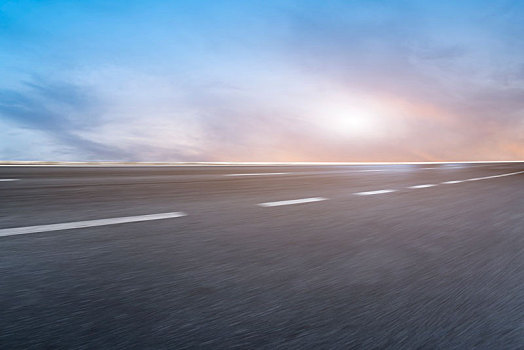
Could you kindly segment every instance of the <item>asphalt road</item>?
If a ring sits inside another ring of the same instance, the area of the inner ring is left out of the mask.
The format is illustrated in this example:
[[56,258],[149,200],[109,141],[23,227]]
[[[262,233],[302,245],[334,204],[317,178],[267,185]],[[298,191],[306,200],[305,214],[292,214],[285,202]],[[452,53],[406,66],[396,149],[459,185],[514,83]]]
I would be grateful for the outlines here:
[[212,349],[229,348],[254,349],[385,349],[524,349],[524,163],[362,166],[86,167],[0,167],[0,349]]

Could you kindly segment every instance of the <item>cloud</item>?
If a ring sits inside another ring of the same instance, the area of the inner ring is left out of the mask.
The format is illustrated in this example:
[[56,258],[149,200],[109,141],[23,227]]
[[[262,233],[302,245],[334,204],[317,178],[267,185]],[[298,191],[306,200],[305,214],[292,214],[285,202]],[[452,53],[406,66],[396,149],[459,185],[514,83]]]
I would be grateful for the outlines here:
[[[66,148],[68,157],[79,159],[160,160],[359,161],[524,159],[524,77],[521,59],[524,48],[521,24],[524,19],[511,3],[501,4],[470,2],[435,4],[414,2],[332,1],[320,3],[288,1],[275,3],[265,2],[237,5],[231,3],[208,6],[202,14],[192,8],[177,9],[154,4],[141,16],[133,6],[110,17],[115,8],[106,8],[99,28],[91,27],[93,9],[72,6],[67,9],[80,24],[71,23],[70,32],[60,27],[52,29],[52,53],[46,51],[44,68],[25,59],[18,81],[13,71],[0,92],[0,116],[9,122],[10,127],[43,133],[55,143],[48,157],[59,157]],[[35,50],[44,50],[45,37],[41,35]],[[80,33],[88,45],[84,46],[73,40]],[[21,152],[4,151],[4,159]],[[143,24],[139,31],[131,22]],[[54,52],[64,52],[55,59]]]
[[19,127],[42,132],[51,138],[57,146],[75,149],[78,157],[86,159],[117,159],[130,156],[120,148],[109,148],[102,144],[77,136],[76,132],[96,123],[96,117],[100,107],[88,92],[79,87],[65,82],[55,83],[50,83],[42,79],[36,79],[25,84],[25,89],[21,91],[4,89],[0,90],[0,115],[9,120]]

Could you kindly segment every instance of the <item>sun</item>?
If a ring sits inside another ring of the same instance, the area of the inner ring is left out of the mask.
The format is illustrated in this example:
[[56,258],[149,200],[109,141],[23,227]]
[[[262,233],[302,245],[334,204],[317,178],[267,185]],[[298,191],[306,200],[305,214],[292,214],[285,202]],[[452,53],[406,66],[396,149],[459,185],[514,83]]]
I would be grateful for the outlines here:
[[376,134],[377,129],[379,126],[377,122],[377,116],[367,111],[357,110],[351,108],[329,115],[326,121],[329,127],[333,132],[342,136],[363,137],[370,137]]
[[384,132],[384,123],[381,112],[372,106],[362,104],[352,103],[350,104],[337,104],[329,106],[325,106],[320,122],[324,131],[334,136],[341,138],[373,138],[380,137]]

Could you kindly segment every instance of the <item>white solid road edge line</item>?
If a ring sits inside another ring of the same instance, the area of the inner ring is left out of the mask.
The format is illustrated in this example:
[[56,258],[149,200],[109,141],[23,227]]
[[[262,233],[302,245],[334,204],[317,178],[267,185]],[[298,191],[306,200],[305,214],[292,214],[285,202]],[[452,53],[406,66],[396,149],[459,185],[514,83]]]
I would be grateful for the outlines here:
[[223,176],[233,177],[246,176],[256,176],[275,175],[280,175],[291,174],[287,172],[277,172],[275,173],[248,173],[230,174],[224,174]]
[[0,179],[0,182],[17,181],[21,180],[19,179]]
[[413,189],[419,189],[433,187],[437,185],[435,184],[422,184],[420,185],[416,185],[408,187],[408,188]]
[[466,179],[462,180],[454,180],[450,181],[442,182],[442,184],[453,184],[460,183],[468,181],[476,181],[488,179],[496,178],[514,175],[520,174],[524,173],[524,171],[518,171],[520,172],[515,172],[502,174],[490,176],[475,178]]
[[382,189],[384,190],[380,190],[370,191],[361,192],[353,193],[356,195],[365,196],[369,195],[382,194],[394,192],[396,192],[396,190],[392,189]]
[[488,179],[501,177],[514,175],[519,174],[520,174],[524,173],[524,171],[520,171],[518,172],[509,173],[503,174],[490,176],[479,178],[480,179]]
[[136,216],[122,217],[103,219],[73,222],[54,224],[32,226],[0,229],[0,237],[7,236],[27,234],[54,231],[101,226],[127,223],[157,220],[181,217],[188,215],[182,212],[167,212],[169,213],[164,213],[144,215]]
[[315,197],[311,198],[308,198],[291,200],[277,201],[273,202],[259,203],[258,206],[265,207],[269,207],[280,206],[298,204],[306,203],[323,201],[328,200],[327,198],[319,197]]

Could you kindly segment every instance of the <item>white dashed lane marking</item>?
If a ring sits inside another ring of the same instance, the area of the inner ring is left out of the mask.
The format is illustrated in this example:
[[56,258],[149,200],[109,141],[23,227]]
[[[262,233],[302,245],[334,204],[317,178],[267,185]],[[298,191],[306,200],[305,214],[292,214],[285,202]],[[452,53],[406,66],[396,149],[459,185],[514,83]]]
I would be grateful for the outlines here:
[[319,197],[315,197],[311,198],[308,198],[289,200],[271,202],[267,202],[258,204],[258,206],[265,207],[271,207],[289,205],[308,203],[315,202],[323,201],[327,200],[327,198]]
[[434,184],[422,184],[420,185],[416,185],[408,187],[408,188],[413,189],[419,189],[433,187],[438,185]]
[[464,181],[460,180],[454,180],[450,181],[442,182],[442,184],[452,184],[461,183]]
[[103,219],[73,222],[32,226],[0,229],[0,237],[44,232],[73,229],[101,226],[137,222],[158,220],[182,217],[188,215],[182,212],[167,212],[169,213],[164,213],[144,215],[136,216],[122,217]]
[[[171,212],[164,213],[145,215],[82,221],[54,224],[31,226],[10,228],[0,229],[0,237],[53,231],[83,228],[137,222],[158,220],[182,217],[188,215],[182,212]],[[257,206],[264,207],[271,207],[309,203],[329,200],[328,198],[320,197],[307,198],[261,203]],[[520,174],[524,173],[524,171],[509,173],[483,177],[460,180],[452,180],[441,183],[443,184],[455,184],[470,181],[475,181],[502,177]],[[365,196],[391,193],[398,191],[395,189],[382,189],[372,191],[356,192],[354,195]],[[248,176],[277,175],[292,174],[290,173],[247,173],[245,174],[226,174],[223,176]],[[411,189],[419,189],[437,186],[437,184],[422,184],[407,187]],[[0,181],[16,181],[20,179],[0,179]]]
[[232,177],[251,176],[262,176],[275,175],[279,175],[292,174],[288,172],[280,172],[278,173],[250,173],[232,174],[225,174],[224,176]]
[[381,190],[369,191],[353,193],[356,195],[363,196],[380,194],[384,194],[389,193],[397,191],[393,189],[383,189]]

